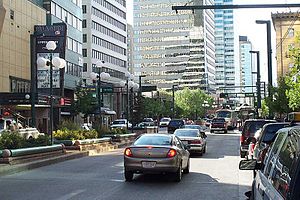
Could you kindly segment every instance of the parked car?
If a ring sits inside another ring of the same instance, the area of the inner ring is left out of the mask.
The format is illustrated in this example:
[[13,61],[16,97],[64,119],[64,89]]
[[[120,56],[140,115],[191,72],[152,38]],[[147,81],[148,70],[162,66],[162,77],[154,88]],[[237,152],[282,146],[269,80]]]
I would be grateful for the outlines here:
[[228,127],[227,128],[227,123],[225,119],[226,118],[213,118],[211,124],[210,128],[210,132],[213,133],[216,131],[223,131],[221,132],[227,133]]
[[240,157],[243,158],[247,156],[248,154],[249,145],[256,131],[262,128],[265,124],[269,123],[273,123],[277,122],[274,120],[256,119],[250,119],[245,121],[243,126],[242,131],[240,138]]
[[167,127],[169,123],[171,120],[171,118],[165,117],[161,118],[161,119],[159,123],[159,126],[162,127]]
[[181,119],[173,119],[169,122],[167,130],[169,134],[170,133],[174,133],[175,130],[182,127],[184,124],[185,126],[185,121]]
[[290,125],[290,123],[282,122],[284,123],[279,122],[278,123],[274,123],[266,124],[260,129],[256,132],[249,145],[248,154],[248,159],[260,159],[261,155],[262,152],[267,150],[266,148],[273,142],[276,136],[277,131],[282,128],[286,127]]
[[154,122],[153,118],[144,118],[142,122],[143,122],[145,126],[155,126],[155,122]]
[[266,156],[264,162],[258,161],[254,159],[252,160],[244,160],[240,161],[239,168],[241,170],[257,170],[257,173],[253,181],[252,185],[252,189],[250,193],[246,192],[249,198],[258,200],[260,199],[293,200],[300,199],[300,192],[299,188],[300,182],[300,161],[299,157],[300,147],[300,126],[296,126],[294,127],[284,128],[279,130],[277,134],[276,138]]
[[197,153],[201,155],[205,153],[206,151],[206,137],[204,133],[204,136],[202,131],[202,135],[198,128],[197,129],[185,128],[175,129],[174,135],[178,136],[183,143],[183,144],[188,145],[189,145],[189,149],[190,153]]
[[189,173],[190,163],[189,152],[187,148],[181,141],[178,137],[172,134],[143,134],[137,138],[133,144],[125,149],[124,154],[124,175],[126,181],[132,181],[135,173],[170,173],[174,178],[174,180],[178,182],[181,181],[182,173]]
[[[110,128],[112,129],[116,128],[125,129],[127,128],[127,119],[116,119],[118,120],[114,120],[111,125]],[[128,123],[128,128],[131,129],[132,127],[132,125],[129,121]]]

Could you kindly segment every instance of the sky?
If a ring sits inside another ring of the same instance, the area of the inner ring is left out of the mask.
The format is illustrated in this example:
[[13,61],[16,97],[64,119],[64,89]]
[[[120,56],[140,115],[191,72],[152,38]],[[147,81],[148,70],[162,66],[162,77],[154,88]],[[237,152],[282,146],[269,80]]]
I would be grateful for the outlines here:
[[[234,12],[235,41],[238,43],[238,35],[248,36],[249,40],[251,41],[253,46],[253,50],[260,51],[261,69],[261,77],[262,81],[267,81],[267,53],[266,24],[256,24],[254,20],[269,20],[272,22],[271,17],[271,13],[282,12],[296,11],[300,11],[300,8],[284,8],[280,9],[276,8],[277,9],[235,9]],[[237,5],[248,4],[270,4],[274,3],[278,4],[293,3],[300,3],[299,0],[233,0],[233,4]],[[271,35],[272,41],[273,74],[273,86],[276,79],[276,62],[275,58],[276,52],[276,47],[275,32],[272,24],[271,27],[272,31]],[[133,24],[133,18],[132,14],[133,8],[133,0],[127,0],[127,18],[129,24]],[[190,0],[185,0],[188,2]]]

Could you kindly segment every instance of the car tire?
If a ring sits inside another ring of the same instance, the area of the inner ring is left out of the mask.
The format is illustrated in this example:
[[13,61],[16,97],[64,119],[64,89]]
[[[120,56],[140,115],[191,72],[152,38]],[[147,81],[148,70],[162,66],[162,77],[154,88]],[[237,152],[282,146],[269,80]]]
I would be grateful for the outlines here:
[[188,159],[187,167],[183,170],[184,175],[185,174],[188,174],[190,170],[190,159]]
[[225,129],[224,134],[227,134],[227,130],[226,131]]
[[180,182],[182,178],[182,165],[181,163],[178,169],[175,173],[174,181],[176,182]]
[[133,180],[133,174],[134,176],[133,172],[127,171],[126,170],[124,171],[125,181],[130,182]]
[[215,132],[211,130],[210,133],[214,133]]
[[206,153],[206,144],[203,150],[203,154]]

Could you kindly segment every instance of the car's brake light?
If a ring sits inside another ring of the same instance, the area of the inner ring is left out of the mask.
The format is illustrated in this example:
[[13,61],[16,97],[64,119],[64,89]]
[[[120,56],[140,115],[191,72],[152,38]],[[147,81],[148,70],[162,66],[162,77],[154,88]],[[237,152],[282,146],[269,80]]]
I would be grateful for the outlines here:
[[177,155],[177,154],[176,150],[172,149],[170,149],[167,155],[167,157],[171,158]]
[[246,136],[242,135],[241,134],[240,139],[241,144],[243,144],[245,139],[245,137]]
[[124,152],[125,155],[129,157],[132,157],[133,155],[130,148],[126,148]]
[[201,141],[199,140],[194,140],[189,143],[193,144],[201,144]]

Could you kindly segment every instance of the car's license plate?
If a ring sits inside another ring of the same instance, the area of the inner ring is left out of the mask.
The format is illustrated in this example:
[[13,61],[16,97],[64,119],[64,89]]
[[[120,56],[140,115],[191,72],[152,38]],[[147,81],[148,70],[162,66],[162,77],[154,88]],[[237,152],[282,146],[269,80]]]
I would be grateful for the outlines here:
[[146,161],[142,162],[142,167],[145,168],[154,168],[156,166],[156,162],[153,162]]

